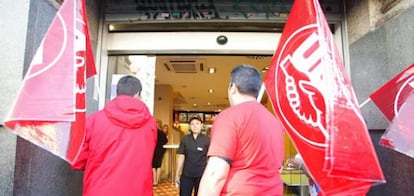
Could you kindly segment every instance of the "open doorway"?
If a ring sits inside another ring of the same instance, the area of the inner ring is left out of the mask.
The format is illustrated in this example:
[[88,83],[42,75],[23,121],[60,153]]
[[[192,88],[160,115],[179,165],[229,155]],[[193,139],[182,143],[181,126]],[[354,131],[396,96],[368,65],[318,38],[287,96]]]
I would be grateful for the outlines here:
[[[210,131],[215,115],[229,106],[227,95],[227,89],[230,77],[231,70],[236,66],[242,64],[249,64],[255,66],[262,74],[264,78],[267,68],[271,62],[272,56],[268,55],[183,55],[148,55],[149,59],[155,57],[153,101],[153,114],[155,118],[159,119],[165,124],[169,126],[168,135],[168,144],[173,145],[178,145],[182,137],[187,134],[189,129],[187,120],[193,115],[199,115],[204,121],[204,133],[208,135]],[[113,55],[108,57],[108,62],[106,83],[111,84],[113,76],[125,74],[137,74],[131,65],[130,57],[137,55]],[[161,179],[164,181],[170,181],[173,174],[175,151],[171,149],[165,154],[161,171]],[[106,85],[106,100],[110,100],[111,85]],[[265,95],[262,102],[267,102]],[[146,67],[141,67],[141,69],[153,69]]]
[[[108,57],[108,63],[106,79],[107,84],[113,83],[115,76],[126,74],[139,75],[133,66],[132,57],[143,56],[149,59],[154,58],[148,65],[142,65],[141,70],[147,72],[148,75],[154,75],[148,79],[153,81],[143,81],[153,85],[145,88],[155,88],[147,90],[154,92],[152,96],[152,103],[147,103],[148,107],[152,107],[153,115],[161,120],[166,124],[174,128],[180,127],[176,123],[185,123],[189,115],[197,114],[206,121],[207,126],[212,123],[212,119],[214,115],[229,106],[227,95],[227,88],[231,70],[236,66],[242,64],[249,64],[255,66],[262,74],[264,78],[267,68],[271,62],[272,56],[268,55],[113,55]],[[106,91],[105,102],[109,101],[111,97],[112,85],[106,85]],[[187,130],[187,127],[181,127],[184,134]]]

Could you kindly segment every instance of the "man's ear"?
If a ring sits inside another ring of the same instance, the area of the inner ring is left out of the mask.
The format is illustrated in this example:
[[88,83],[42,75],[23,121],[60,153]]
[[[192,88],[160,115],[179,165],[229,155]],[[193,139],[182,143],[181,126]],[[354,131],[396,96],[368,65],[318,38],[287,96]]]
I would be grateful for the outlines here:
[[137,92],[136,95],[135,93],[133,97],[138,99],[142,99],[141,98],[140,92]]
[[229,88],[229,90],[230,94],[234,94],[238,92],[238,89],[234,83],[232,83]]

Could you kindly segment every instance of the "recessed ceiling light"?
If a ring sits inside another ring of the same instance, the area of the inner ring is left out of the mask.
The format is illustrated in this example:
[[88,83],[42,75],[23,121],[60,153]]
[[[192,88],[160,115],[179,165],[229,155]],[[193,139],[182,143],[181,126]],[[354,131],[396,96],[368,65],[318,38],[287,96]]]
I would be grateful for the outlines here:
[[109,25],[109,31],[112,31],[116,28],[112,25],[113,24]]
[[210,93],[214,93],[214,90],[213,89],[209,89],[208,92]]
[[208,68],[208,73],[212,74],[215,73],[216,73],[216,68],[212,67]]

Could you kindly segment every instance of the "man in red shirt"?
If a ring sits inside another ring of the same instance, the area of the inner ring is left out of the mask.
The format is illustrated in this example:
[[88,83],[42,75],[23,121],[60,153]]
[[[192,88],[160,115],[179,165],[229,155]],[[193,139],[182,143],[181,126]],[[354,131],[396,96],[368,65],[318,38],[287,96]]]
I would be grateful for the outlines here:
[[151,115],[148,108],[140,99],[140,95],[142,88],[141,83],[136,77],[130,76],[124,76],[119,81],[117,85],[117,96],[105,105],[104,109],[93,114],[86,119],[86,135],[82,146],[82,150],[75,162],[71,165],[73,169],[80,170],[84,170],[83,191],[83,195],[97,196],[98,195],[149,196],[153,196],[152,177],[152,162],[153,154],[157,139],[157,134],[156,121]]
[[231,81],[228,90],[228,96],[231,107],[226,109],[219,114],[213,124],[211,132],[211,142],[208,154],[209,160],[206,168],[201,180],[199,191],[199,196],[230,195],[283,195],[283,183],[281,179],[279,170],[282,165],[284,153],[284,134],[283,129],[278,119],[256,100],[262,83],[260,74],[254,66],[246,65],[240,65],[233,69],[231,73]]

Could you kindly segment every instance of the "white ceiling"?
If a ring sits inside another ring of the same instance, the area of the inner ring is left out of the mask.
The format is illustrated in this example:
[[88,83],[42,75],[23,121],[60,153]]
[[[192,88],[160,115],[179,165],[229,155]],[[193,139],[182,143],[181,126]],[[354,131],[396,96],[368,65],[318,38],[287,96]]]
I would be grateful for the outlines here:
[[[228,107],[227,90],[231,70],[236,66],[240,64],[250,64],[256,67],[261,71],[265,67],[269,66],[271,60],[271,56],[235,56],[225,55],[215,56],[209,55],[196,56],[192,55],[186,56],[181,55],[177,56],[157,56],[156,67],[156,85],[166,84],[172,86],[174,93],[174,110],[179,111],[214,111],[221,110]],[[194,63],[196,69],[196,73],[176,73],[173,68],[171,61],[188,61],[186,64]],[[216,68],[216,74],[209,74],[207,69],[211,67]],[[209,93],[208,89],[213,89],[215,93]],[[202,64],[203,70],[200,70],[200,64]],[[169,72],[166,67],[170,68]],[[261,76],[264,77],[264,72]]]

